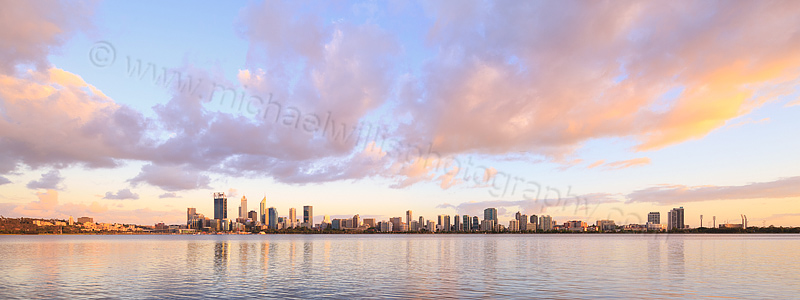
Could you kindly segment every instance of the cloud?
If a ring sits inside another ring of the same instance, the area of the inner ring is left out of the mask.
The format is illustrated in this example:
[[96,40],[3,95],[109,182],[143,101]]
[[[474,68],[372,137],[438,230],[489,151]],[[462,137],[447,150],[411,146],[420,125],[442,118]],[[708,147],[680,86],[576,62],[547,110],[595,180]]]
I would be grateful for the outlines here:
[[609,170],[616,170],[633,167],[641,166],[650,164],[651,160],[645,157],[637,158],[628,160],[611,162],[603,165],[604,169]]
[[770,118],[763,118],[759,120],[754,120],[751,118],[747,118],[747,119],[736,122],[728,125],[727,128],[735,128],[740,127],[744,125],[751,124],[758,124],[765,123],[770,121]]
[[12,183],[10,180],[2,176],[0,176],[0,185],[2,185]]
[[51,170],[50,172],[42,174],[41,179],[37,180],[30,181],[26,186],[27,188],[32,189],[36,189],[61,190],[62,188],[58,186],[63,180],[63,177],[60,176],[60,172],[57,170]]
[[696,186],[674,185],[662,185],[635,191],[627,195],[628,203],[639,202],[660,204],[663,205],[705,201],[722,200],[755,199],[785,198],[800,197],[800,176],[784,178],[769,182],[752,183],[739,186]]
[[[590,139],[619,137],[636,140],[635,151],[650,151],[704,136],[724,126],[728,120],[750,113],[753,109],[777,98],[754,97],[756,92],[765,93],[789,83],[796,84],[800,67],[800,34],[782,28],[800,28],[800,20],[790,14],[800,8],[800,4],[791,2],[726,4],[721,2],[667,3],[596,2],[590,3],[553,2],[549,3],[528,2],[515,5],[457,1],[428,3],[426,9],[434,24],[427,32],[427,44],[436,46],[437,55],[427,61],[422,75],[408,77],[400,83],[408,92],[400,102],[396,115],[410,114],[414,121],[402,124],[398,131],[404,136],[430,141],[441,154],[476,152],[495,154],[526,151],[558,158],[570,153]],[[663,96],[676,88],[682,92],[671,98]],[[770,16],[770,22],[762,21],[765,14]]]
[[597,167],[605,163],[605,160],[598,160],[588,166],[587,168],[590,169]]
[[88,21],[93,13],[93,3],[69,3],[57,1],[37,2],[18,2],[11,0],[2,0],[0,5],[4,8],[3,18],[0,18],[0,39],[3,43],[0,47],[0,73],[12,73],[17,64],[27,64],[45,68],[48,64],[46,58],[52,50],[63,44],[66,39],[81,29],[87,29],[90,25]]
[[199,172],[188,167],[180,166],[162,166],[150,164],[142,167],[142,171],[135,177],[129,180],[132,184],[137,185],[141,183],[145,183],[162,188],[167,191],[176,191],[202,189],[209,189],[210,178],[206,175],[200,174]]
[[177,195],[176,193],[172,192],[168,192],[160,195],[159,196],[160,199],[169,198],[182,198],[182,197]]
[[104,197],[102,198],[104,199],[123,200],[130,199],[135,200],[139,199],[139,195],[130,191],[130,189],[122,189],[117,192],[118,193],[106,192]]
[[54,209],[58,204],[58,191],[51,189],[44,192],[37,192],[36,194],[39,199],[39,201],[32,202],[25,206],[26,209],[33,210],[41,210],[48,211]]

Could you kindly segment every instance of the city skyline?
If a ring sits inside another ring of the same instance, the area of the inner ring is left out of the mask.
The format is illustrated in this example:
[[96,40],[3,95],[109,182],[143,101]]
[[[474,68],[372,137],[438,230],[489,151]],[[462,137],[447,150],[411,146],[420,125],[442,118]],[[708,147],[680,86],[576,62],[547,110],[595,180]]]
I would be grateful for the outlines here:
[[[451,224],[464,224],[463,215],[483,217],[486,207],[506,227],[517,213],[547,215],[559,220],[616,220],[617,224],[647,222],[649,212],[660,212],[661,223],[672,222],[672,209],[686,206],[688,215],[675,210],[675,222],[698,228],[700,222],[718,224],[747,215],[750,226],[800,226],[800,140],[793,136],[800,126],[800,36],[785,28],[800,28],[798,2],[687,2],[679,5],[659,2],[515,3],[471,2],[363,2],[319,3],[315,8],[292,2],[162,3],[156,12],[138,3],[115,2],[65,3],[34,2],[8,4],[9,13],[0,25],[0,123],[0,216],[60,219],[89,215],[100,222],[181,224],[190,206],[210,217],[239,218],[253,210],[262,215],[286,216],[290,208],[314,207],[297,218],[318,223],[326,216],[384,220],[425,216],[425,223],[447,215]],[[210,199],[224,191],[226,200],[217,207]]]

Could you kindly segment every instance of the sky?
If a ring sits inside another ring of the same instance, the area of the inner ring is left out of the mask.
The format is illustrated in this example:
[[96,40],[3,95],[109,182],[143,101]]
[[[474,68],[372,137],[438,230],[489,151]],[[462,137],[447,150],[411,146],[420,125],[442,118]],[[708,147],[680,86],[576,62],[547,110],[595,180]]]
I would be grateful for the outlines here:
[[248,210],[256,210],[262,197],[283,216],[305,205],[314,205],[315,219],[360,216],[383,220],[412,213],[430,220],[441,214],[481,216],[484,208],[496,207],[503,225],[517,213],[551,215],[555,221],[612,219],[618,224],[644,224],[649,211],[665,215],[671,208],[684,207],[688,226],[710,226],[714,216],[717,223],[740,223],[743,213],[751,226],[800,226],[800,23],[800,1],[310,1],[135,1],[74,2],[1,0],[0,16],[0,215],[10,217],[62,218],[88,216],[101,223],[185,224],[187,207],[213,217],[213,192],[227,193],[229,216],[236,217],[241,197],[248,198]]

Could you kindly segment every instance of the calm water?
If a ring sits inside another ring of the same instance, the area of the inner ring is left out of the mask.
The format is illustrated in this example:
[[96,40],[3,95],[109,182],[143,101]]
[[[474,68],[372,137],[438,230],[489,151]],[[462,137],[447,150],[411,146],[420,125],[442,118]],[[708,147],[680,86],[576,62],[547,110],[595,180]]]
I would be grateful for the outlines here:
[[259,235],[245,236],[0,236],[0,299],[105,298],[319,298],[539,298],[733,298],[800,298],[800,235]]

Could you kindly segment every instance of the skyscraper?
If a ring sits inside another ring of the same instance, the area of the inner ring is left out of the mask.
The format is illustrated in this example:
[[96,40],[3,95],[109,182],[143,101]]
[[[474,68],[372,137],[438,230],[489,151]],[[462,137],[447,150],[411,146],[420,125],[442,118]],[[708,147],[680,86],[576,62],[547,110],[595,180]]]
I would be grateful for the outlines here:
[[308,229],[313,227],[313,207],[311,206],[304,206],[303,209],[303,223],[305,223]]
[[498,220],[497,217],[497,209],[495,208],[488,208],[484,210],[484,220],[494,220],[496,225]]
[[354,228],[358,228],[361,224],[360,214],[356,214],[352,219],[353,219],[353,226]]
[[243,197],[242,197],[239,209],[239,214],[238,218],[243,219],[247,219],[247,200],[245,196],[243,194]]
[[227,219],[227,198],[224,192],[223,192],[213,194],[214,198],[214,219],[218,220]]
[[451,222],[450,215],[444,215],[443,218],[443,223],[442,225],[443,231],[450,231],[451,229]]
[[660,224],[660,212],[650,212],[648,215],[648,223],[655,224]]
[[667,230],[680,229],[685,229],[684,214],[684,207],[674,208],[668,212],[668,221]]
[[268,225],[268,214],[266,204],[266,196],[264,196],[264,197],[260,203],[259,216],[260,214],[260,221],[262,225]]
[[460,230],[467,231],[471,231],[472,228],[471,219],[468,215],[463,215],[463,220],[462,229]]
[[456,231],[462,231],[461,218],[459,215],[455,215],[453,221],[453,230]]
[[290,208],[289,211],[289,215],[287,225],[290,229],[291,228],[297,227],[297,223],[296,225],[297,220],[296,213],[296,209],[294,208]]
[[270,229],[277,229],[278,219],[278,213],[276,208],[271,206],[268,210],[268,224]]
[[409,210],[407,211],[406,212],[406,224],[409,224],[410,226],[413,217],[412,216],[412,212],[413,211]]
[[480,229],[480,224],[478,216],[473,216],[472,221],[472,231],[479,231]]
[[552,218],[548,215],[543,215],[539,217],[539,220],[538,229],[545,231],[552,230],[553,228]]
[[187,225],[191,223],[194,218],[196,214],[196,208],[187,208]]

